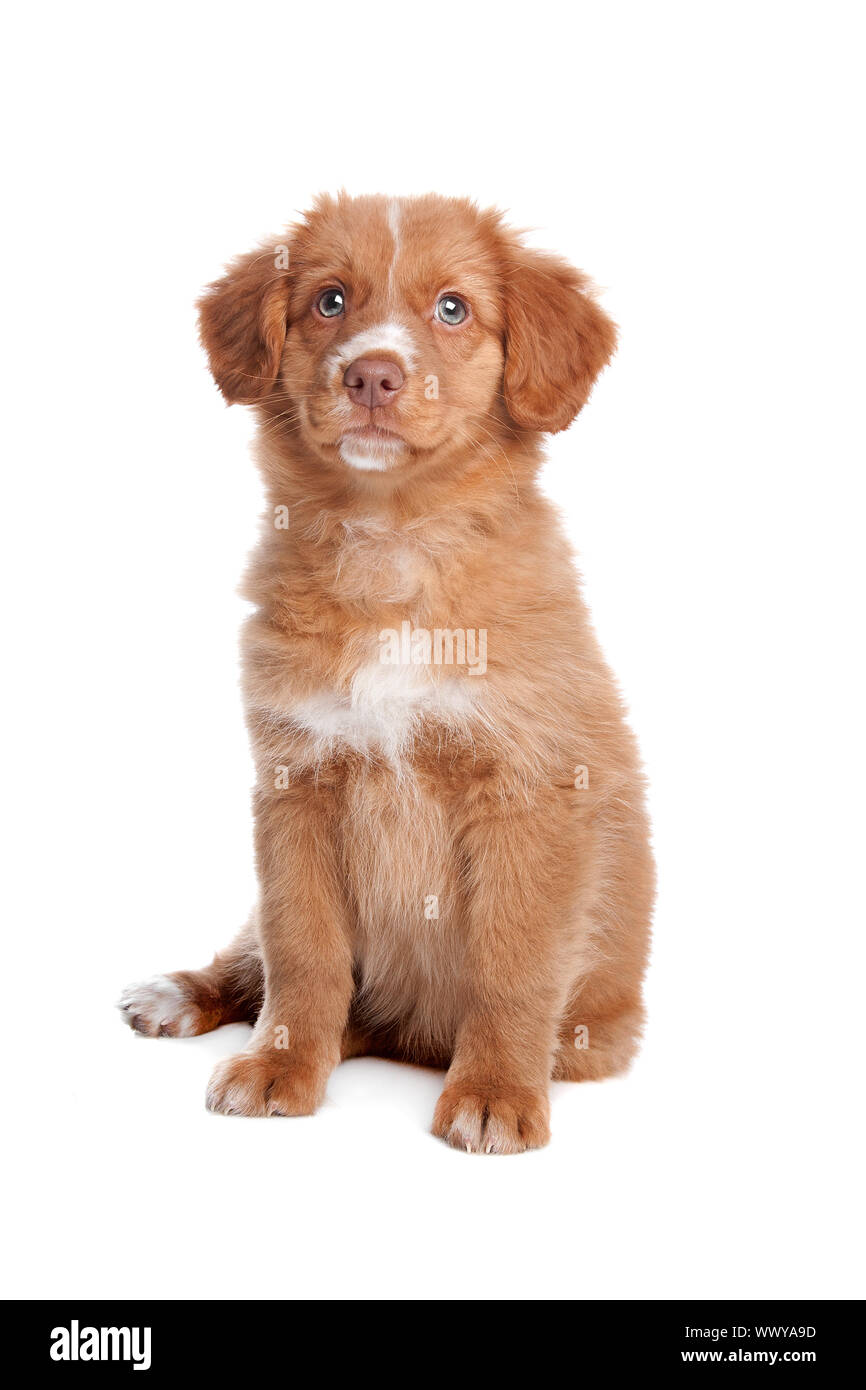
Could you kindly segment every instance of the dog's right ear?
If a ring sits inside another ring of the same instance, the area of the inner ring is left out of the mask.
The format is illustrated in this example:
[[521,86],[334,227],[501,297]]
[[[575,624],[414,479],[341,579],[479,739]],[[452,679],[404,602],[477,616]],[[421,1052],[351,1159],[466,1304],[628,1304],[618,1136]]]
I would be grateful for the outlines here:
[[232,262],[224,277],[209,286],[199,301],[199,321],[201,342],[208,355],[211,371],[220,390],[228,403],[257,403],[273,389],[286,336],[290,279],[288,269],[281,267],[285,246],[272,246],[261,248]]

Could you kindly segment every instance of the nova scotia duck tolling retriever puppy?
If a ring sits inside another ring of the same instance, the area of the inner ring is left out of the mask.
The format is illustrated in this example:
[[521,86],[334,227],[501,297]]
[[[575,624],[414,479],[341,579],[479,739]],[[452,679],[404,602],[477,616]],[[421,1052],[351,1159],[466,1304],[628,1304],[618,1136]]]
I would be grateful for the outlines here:
[[201,338],[225,401],[253,406],[259,424],[257,454],[268,502],[243,592],[254,606],[243,636],[244,699],[257,772],[253,806],[260,899],[238,938],[205,969],[172,973],[126,989],[120,1009],[139,1034],[187,1038],[238,1020],[254,1024],[248,1047],[216,1066],[206,1093],[210,1110],[240,1116],[300,1116],[314,1113],[340,1060],[370,1053],[445,1070],[432,1133],[472,1153],[512,1154],[547,1144],[550,1080],[597,1080],[624,1071],[638,1046],[654,880],[640,764],[618,691],[592,631],[567,540],[537,481],[545,434],[569,427],[615,349],[615,330],[580,270],[525,245],[498,215],[457,198],[319,197],[310,213],[280,237],[235,261],[200,300]]

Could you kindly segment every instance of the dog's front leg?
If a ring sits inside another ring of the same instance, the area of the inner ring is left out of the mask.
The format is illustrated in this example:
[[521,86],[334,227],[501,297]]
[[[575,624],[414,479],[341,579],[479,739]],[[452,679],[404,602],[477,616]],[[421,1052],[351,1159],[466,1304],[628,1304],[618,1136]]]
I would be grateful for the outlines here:
[[434,1116],[433,1132],[455,1147],[475,1152],[514,1153],[546,1144],[549,1138],[549,1081],[562,996],[562,934],[567,921],[570,852],[552,815],[542,808],[516,813],[501,807],[473,825],[464,840],[469,888],[461,1015],[451,1067]]
[[207,1096],[208,1108],[222,1113],[255,1116],[311,1114],[323,1099],[328,1076],[338,1062],[353,988],[351,943],[345,893],[339,869],[335,793],[308,785],[281,792],[256,794],[256,844],[260,883],[259,932],[265,975],[265,1000],[247,1051],[221,1063],[212,1074]]

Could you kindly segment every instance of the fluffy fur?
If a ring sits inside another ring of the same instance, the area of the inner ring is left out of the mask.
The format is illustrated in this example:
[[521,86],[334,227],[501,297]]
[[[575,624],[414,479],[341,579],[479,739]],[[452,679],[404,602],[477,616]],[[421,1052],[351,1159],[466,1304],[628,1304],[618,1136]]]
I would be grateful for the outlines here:
[[[581,272],[522,243],[495,212],[436,196],[399,200],[322,197],[298,226],[234,263],[201,300],[201,335],[225,400],[254,405],[260,421],[258,456],[269,503],[244,590],[256,607],[243,635],[245,703],[257,768],[255,815],[260,899],[252,919],[230,949],[202,971],[177,973],[129,992],[121,1005],[132,1026],[147,1034],[190,1034],[243,1018],[256,1023],[249,1049],[218,1066],[207,1091],[210,1109],[242,1115],[297,1115],[313,1112],[339,1059],[370,1052],[448,1069],[433,1131],[459,1149],[510,1154],[548,1141],[549,1079],[597,1079],[623,1070],[640,1034],[653,875],[638,758],[615,686],[590,627],[567,544],[536,482],[543,432],[567,428],[614,350],[616,333]],[[431,661],[383,664],[380,634],[410,628],[486,633],[486,670]],[[405,383],[385,405],[355,405],[343,384],[343,372],[358,350],[399,367]],[[444,295],[460,296],[468,311],[461,324],[442,322],[435,307]],[[342,313],[326,318],[318,306],[329,287],[342,295]]]

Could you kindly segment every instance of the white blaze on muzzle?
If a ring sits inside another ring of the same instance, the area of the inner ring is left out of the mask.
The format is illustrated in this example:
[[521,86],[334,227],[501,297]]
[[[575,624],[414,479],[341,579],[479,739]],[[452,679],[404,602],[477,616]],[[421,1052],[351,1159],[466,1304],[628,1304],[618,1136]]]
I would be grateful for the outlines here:
[[[396,358],[407,376],[417,360],[412,335],[404,324],[396,320],[386,320],[362,330],[340,345],[328,358],[327,371],[330,377],[337,376],[340,381],[346,369],[354,362],[363,357],[377,358],[390,355]],[[371,439],[351,436],[341,441],[340,454],[345,464],[361,471],[386,471],[397,463],[406,446],[398,439]]]
[[405,325],[396,320],[388,320],[362,330],[340,345],[328,358],[327,369],[329,375],[338,371],[343,372],[352,362],[362,357],[374,357],[391,354],[398,358],[407,369],[411,369],[416,363],[415,349],[411,334]]

